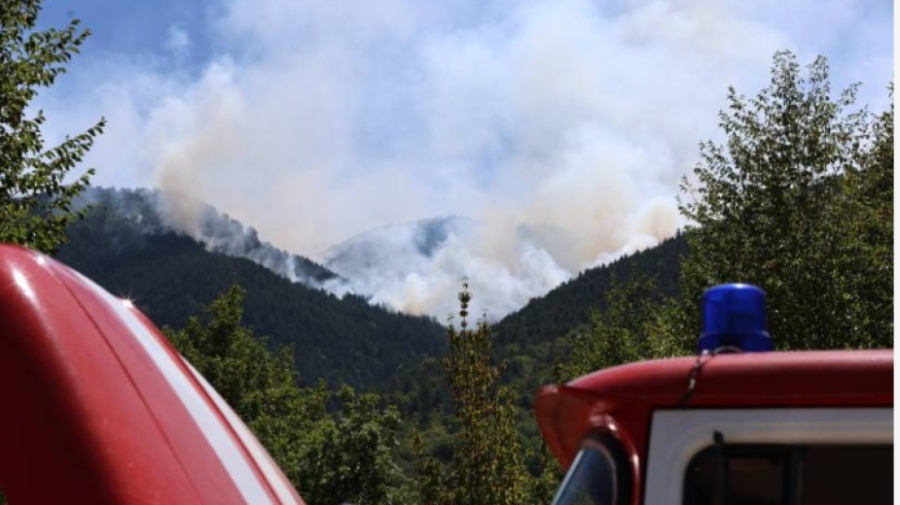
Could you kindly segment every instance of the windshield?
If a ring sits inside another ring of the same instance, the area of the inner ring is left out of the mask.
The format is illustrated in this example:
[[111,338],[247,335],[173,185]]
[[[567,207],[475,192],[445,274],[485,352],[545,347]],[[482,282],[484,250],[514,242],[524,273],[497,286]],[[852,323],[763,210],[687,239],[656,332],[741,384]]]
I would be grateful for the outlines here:
[[582,445],[553,502],[554,505],[613,505],[627,503],[623,495],[628,492],[627,469],[624,465],[624,454],[617,440],[611,437],[607,437],[587,439]]

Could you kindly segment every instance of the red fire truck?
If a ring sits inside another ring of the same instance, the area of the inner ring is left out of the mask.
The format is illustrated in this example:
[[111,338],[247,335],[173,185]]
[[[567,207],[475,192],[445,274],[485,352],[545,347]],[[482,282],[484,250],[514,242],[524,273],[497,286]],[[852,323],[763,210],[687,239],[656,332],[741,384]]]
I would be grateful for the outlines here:
[[631,504],[723,505],[728,504],[892,504],[893,496],[893,350],[849,351],[770,352],[772,347],[765,325],[764,292],[750,285],[721,285],[707,291],[703,299],[705,325],[696,357],[666,359],[619,366],[592,373],[564,385],[543,387],[536,398],[536,413],[545,441],[568,472],[557,493],[554,504],[626,505]]
[[302,499],[245,425],[197,371],[177,353],[155,327],[128,302],[118,299],[75,271],[37,252],[0,244],[0,484],[11,504],[89,503],[94,504],[303,504]]

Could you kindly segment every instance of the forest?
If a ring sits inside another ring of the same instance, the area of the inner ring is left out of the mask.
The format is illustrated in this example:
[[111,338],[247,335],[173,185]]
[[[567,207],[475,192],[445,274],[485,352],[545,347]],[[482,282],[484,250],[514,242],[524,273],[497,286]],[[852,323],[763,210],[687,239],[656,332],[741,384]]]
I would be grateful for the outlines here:
[[[585,272],[494,325],[468,313],[469,302],[478,295],[460,278],[459,311],[445,328],[433,320],[396,314],[355,297],[341,299],[267,275],[250,262],[212,255],[186,237],[164,232],[155,237],[128,236],[127,226],[104,206],[72,213],[71,201],[88,186],[92,170],[73,181],[68,175],[104,128],[103,122],[47,151],[38,135],[43,117],[28,119],[26,107],[36,87],[50,85],[86,35],[75,26],[48,35],[48,51],[33,53],[30,65],[6,74],[24,82],[20,87],[0,86],[1,111],[0,239],[57,255],[114,292],[134,294],[140,307],[160,326],[171,343],[207,378],[249,426],[309,504],[476,504],[549,503],[563,472],[539,439],[530,406],[539,385],[564,382],[592,371],[640,360],[694,354],[700,324],[699,299],[706,288],[733,280],[754,284],[766,291],[770,331],[778,350],[893,348],[893,84],[886,89],[891,105],[876,113],[856,103],[857,85],[833,93],[824,56],[804,65],[787,50],[773,55],[769,85],[752,94],[727,88],[727,107],[717,119],[724,141],[701,141],[694,171],[684,175],[677,203],[689,226],[656,247]],[[96,233],[111,228],[120,242],[112,243]],[[103,244],[98,250],[80,250],[86,243]],[[0,39],[0,47],[9,48],[15,41]]]

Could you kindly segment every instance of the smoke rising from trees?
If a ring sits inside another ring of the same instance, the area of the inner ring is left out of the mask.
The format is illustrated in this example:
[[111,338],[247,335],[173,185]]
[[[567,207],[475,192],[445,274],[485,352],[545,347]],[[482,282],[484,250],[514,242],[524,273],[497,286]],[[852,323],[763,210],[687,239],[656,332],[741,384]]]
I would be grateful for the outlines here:
[[[724,104],[727,85],[756,90],[762,83],[774,51],[788,47],[800,55],[829,54],[835,37],[815,37],[782,20],[780,3],[757,2],[752,12],[728,2],[709,0],[698,2],[651,1],[598,3],[581,0],[468,2],[428,5],[410,0],[292,2],[228,0],[208,20],[217,40],[210,60],[197,68],[173,71],[162,65],[96,63],[105,80],[84,85],[110,119],[110,141],[95,148],[101,184],[104,167],[114,167],[129,178],[128,184],[160,186],[173,201],[169,215],[173,224],[196,235],[200,200],[255,228],[277,247],[327,263],[337,245],[372,229],[446,216],[466,216],[478,223],[477,229],[451,235],[432,256],[411,259],[405,253],[387,254],[377,271],[358,272],[376,301],[407,310],[446,314],[436,299],[452,299],[461,277],[467,275],[485,308],[500,316],[586,268],[669,237],[681,223],[674,200],[679,176],[690,171],[698,157],[697,140],[719,136],[712,118]],[[839,8],[806,2],[791,6],[791,19],[806,19],[820,31],[836,33],[850,26],[877,26],[885,16],[867,4]],[[846,80],[864,79],[877,97],[889,74],[874,80],[861,72],[891,52],[888,41],[841,45],[848,60],[869,63],[847,67]],[[81,97],[84,107],[96,114],[99,105]]]

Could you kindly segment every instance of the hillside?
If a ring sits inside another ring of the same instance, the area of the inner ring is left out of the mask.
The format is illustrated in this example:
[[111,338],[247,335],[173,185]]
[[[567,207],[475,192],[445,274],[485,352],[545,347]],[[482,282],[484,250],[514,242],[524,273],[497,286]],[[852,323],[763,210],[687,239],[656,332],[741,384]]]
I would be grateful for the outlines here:
[[344,382],[357,386],[371,387],[386,381],[397,367],[411,366],[428,357],[440,354],[445,348],[444,329],[432,319],[398,314],[370,304],[360,297],[346,296],[341,298],[287,279],[250,260],[207,251],[204,246],[188,237],[160,228],[149,231],[121,212],[111,201],[97,200],[85,219],[72,225],[68,231],[69,243],[60,248],[57,258],[93,279],[114,294],[130,298],[159,326],[182,327],[189,316],[199,314],[202,307],[236,282],[247,290],[244,321],[259,334],[269,336],[273,345],[292,345],[302,384],[311,384],[322,378],[333,384]]
[[655,280],[661,297],[677,295],[680,257],[687,253],[687,243],[682,233],[673,237],[665,240],[656,246],[616,260],[606,265],[581,272],[578,276],[562,284],[542,297],[531,300],[526,306],[502,319],[494,328],[496,345],[501,348],[510,344],[523,345],[549,341],[566,334],[573,329],[587,322],[592,309],[601,310],[605,308],[605,294],[614,279],[624,280],[634,274],[646,276]]
[[[364,297],[349,295],[340,298],[315,287],[321,282],[343,280],[331,269],[276,249],[258,239],[254,230],[206,208],[200,232],[203,243],[173,231],[160,215],[160,194],[151,191],[92,189],[83,202],[94,206],[85,218],[68,229],[69,242],[59,250],[59,258],[115,293],[130,298],[157,324],[177,328],[235,282],[247,289],[245,321],[275,345],[293,345],[302,382],[309,384],[321,378],[385,391],[396,390],[429,396],[423,403],[435,405],[441,401],[432,377],[438,364],[433,358],[441,356],[446,346],[444,328],[432,319],[399,314],[370,304]],[[584,272],[494,324],[494,355],[511,363],[507,379],[519,384],[525,395],[537,384],[546,380],[553,362],[566,354],[566,334],[587,322],[591,311],[604,309],[605,293],[614,279],[625,279],[636,273],[655,278],[661,295],[673,295],[677,291],[678,257],[686,251],[684,236],[676,236],[654,247]],[[293,264],[290,271],[278,270],[274,265]]]
[[[496,362],[506,362],[507,368],[502,378],[518,395],[523,412],[530,412],[532,402],[539,385],[553,381],[553,366],[557,361],[566,362],[570,344],[568,336],[571,331],[588,323],[591,312],[604,310],[606,305],[606,293],[615,282],[624,282],[636,275],[653,279],[658,289],[659,296],[676,296],[678,291],[679,258],[688,251],[685,236],[679,234],[651,248],[618,259],[606,265],[587,270],[541,297],[533,299],[523,308],[507,316],[492,327],[494,339],[493,354]],[[447,413],[449,392],[442,378],[434,372],[441,367],[437,359],[432,358],[411,369],[401,370],[385,390],[401,407],[407,415],[416,417],[420,425],[427,425],[432,417],[439,412]],[[534,424],[529,416],[519,427],[537,437]]]
[[84,232],[100,234],[96,237],[111,240],[115,243],[121,240],[122,236],[128,236],[130,241],[139,240],[141,235],[154,235],[165,232],[173,232],[191,237],[210,251],[235,257],[248,259],[293,282],[300,282],[309,286],[319,288],[327,284],[339,288],[345,281],[334,272],[302,256],[290,253],[261,240],[254,228],[248,227],[203,202],[169,198],[161,191],[142,188],[134,189],[123,189],[90,187],[73,202],[73,208],[80,209],[90,206],[112,212],[102,221],[95,221],[91,229]]

